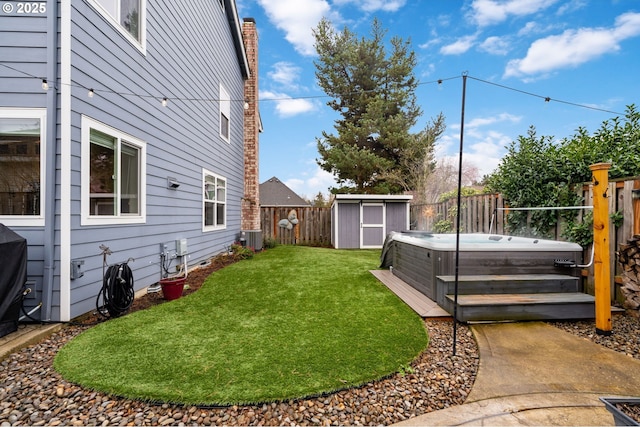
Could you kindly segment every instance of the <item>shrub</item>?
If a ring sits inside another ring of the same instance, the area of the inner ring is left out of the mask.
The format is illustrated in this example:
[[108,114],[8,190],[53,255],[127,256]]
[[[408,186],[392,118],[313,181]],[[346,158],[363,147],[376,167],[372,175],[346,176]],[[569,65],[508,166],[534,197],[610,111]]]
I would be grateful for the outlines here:
[[272,237],[265,237],[263,240],[263,248],[266,249],[271,249],[276,247],[278,243],[276,239]]
[[237,242],[233,244],[230,247],[232,255],[239,260],[252,258],[255,254],[255,250],[252,248],[243,246]]

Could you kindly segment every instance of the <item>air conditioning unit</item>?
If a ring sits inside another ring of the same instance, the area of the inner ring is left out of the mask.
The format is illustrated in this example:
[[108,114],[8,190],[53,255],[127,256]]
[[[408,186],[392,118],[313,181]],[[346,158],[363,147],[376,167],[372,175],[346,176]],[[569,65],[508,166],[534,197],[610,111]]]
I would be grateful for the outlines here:
[[251,247],[258,251],[262,250],[263,244],[263,235],[262,230],[242,230],[240,236],[240,240],[244,239],[245,244],[247,247]]

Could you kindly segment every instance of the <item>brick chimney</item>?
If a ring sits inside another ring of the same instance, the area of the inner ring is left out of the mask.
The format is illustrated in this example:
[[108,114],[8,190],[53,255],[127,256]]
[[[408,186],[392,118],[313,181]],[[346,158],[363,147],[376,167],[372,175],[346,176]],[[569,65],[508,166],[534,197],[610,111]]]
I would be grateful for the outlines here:
[[262,246],[262,239],[260,215],[259,184],[259,134],[262,130],[258,102],[258,35],[254,18],[245,18],[242,27],[243,40],[251,76],[245,81],[244,90],[245,103],[244,118],[244,197],[242,203],[241,228],[245,234],[247,244],[259,250]]

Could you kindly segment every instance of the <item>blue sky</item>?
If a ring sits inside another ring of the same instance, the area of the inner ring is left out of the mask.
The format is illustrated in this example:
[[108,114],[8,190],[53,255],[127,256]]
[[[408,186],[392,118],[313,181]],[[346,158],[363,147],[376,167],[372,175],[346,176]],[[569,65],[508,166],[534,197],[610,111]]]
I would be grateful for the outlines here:
[[443,162],[458,162],[462,97],[462,75],[467,72],[463,160],[468,167],[477,168],[478,178],[495,170],[509,143],[535,125],[538,135],[549,135],[559,139],[571,137],[579,126],[594,132],[603,121],[624,113],[627,104],[640,105],[640,2],[636,0],[301,0],[237,0],[239,16],[255,18],[259,34],[259,62],[260,108],[264,129],[260,141],[260,182],[275,175],[300,195],[310,198],[336,184],[332,176],[318,167],[316,139],[323,130],[333,133],[336,114],[325,105],[328,100],[316,83],[312,29],[322,17],[329,18],[338,30],[346,26],[359,35],[367,35],[373,18],[378,17],[390,37],[396,35],[410,40],[419,61],[414,73],[422,83],[415,94],[423,112],[415,131],[420,129],[441,112],[446,116],[447,129],[436,148],[437,158]]

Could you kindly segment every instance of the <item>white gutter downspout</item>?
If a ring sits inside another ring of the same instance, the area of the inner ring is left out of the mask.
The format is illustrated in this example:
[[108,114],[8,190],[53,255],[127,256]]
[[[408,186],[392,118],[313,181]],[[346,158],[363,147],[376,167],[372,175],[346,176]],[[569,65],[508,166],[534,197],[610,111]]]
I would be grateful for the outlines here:
[[70,321],[70,281],[71,269],[70,246],[71,242],[70,235],[70,216],[71,152],[71,20],[71,0],[61,0],[60,57],[61,80],[60,121],[61,125],[60,134],[60,248],[60,321]]
[[57,107],[58,92],[57,85],[57,32],[58,28],[57,7],[57,0],[50,0],[48,4],[47,27],[47,80],[54,82],[53,89],[47,93],[46,110],[46,133],[45,160],[46,182],[44,210],[45,221],[43,241],[44,247],[44,265],[42,291],[42,304],[44,308],[41,319],[45,321],[51,321],[52,298],[54,282],[55,256],[55,217],[56,157],[57,127],[58,122]]

